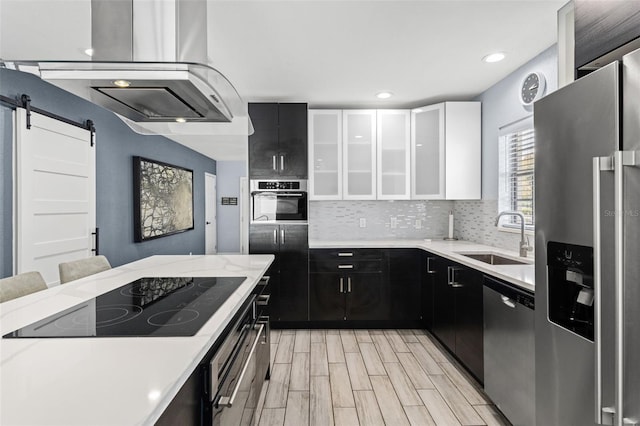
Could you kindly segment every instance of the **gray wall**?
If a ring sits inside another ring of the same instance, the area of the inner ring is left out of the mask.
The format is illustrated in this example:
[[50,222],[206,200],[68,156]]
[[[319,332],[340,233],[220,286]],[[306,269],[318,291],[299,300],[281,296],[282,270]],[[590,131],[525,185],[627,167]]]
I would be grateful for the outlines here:
[[488,89],[475,99],[482,102],[482,199],[494,200],[498,198],[498,140],[500,127],[517,121],[533,114],[532,107],[526,107],[521,104],[519,96],[522,81],[529,72],[542,72],[546,78],[547,93],[557,90],[557,46],[553,45],[521,67]]
[[[205,245],[204,228],[204,172],[216,174],[216,161],[161,136],[147,136],[136,134],[112,113],[47,83],[30,74],[2,69],[0,73],[0,94],[13,98],[25,92],[31,97],[32,105],[78,122],[90,119],[94,121],[97,131],[96,171],[97,191],[97,225],[100,229],[100,251],[116,266],[155,254],[203,254]],[[133,243],[133,205],[132,156],[142,156],[188,168],[194,171],[194,216],[195,230],[142,243]],[[12,215],[11,188],[12,123],[10,109],[2,107],[0,134],[3,138],[0,153],[1,174],[0,181],[0,193],[2,226],[0,230],[0,276],[11,275],[12,253],[11,219]]]
[[[527,74],[534,71],[542,72],[546,78],[546,94],[557,90],[557,46],[555,45],[547,49],[511,74],[485,91],[476,100],[482,101],[482,201],[456,201],[454,205],[455,225],[455,234],[457,238],[511,250],[518,250],[520,238],[519,233],[504,232],[493,225],[499,210],[498,202],[499,146],[499,128],[532,115],[532,108],[523,106],[520,102],[519,94],[522,81]],[[534,242],[534,238],[530,238],[531,246]]]
[[240,179],[247,176],[247,163],[244,161],[217,161],[217,241],[219,253],[239,253],[241,245],[240,240],[240,205],[221,205],[221,197],[237,197],[240,204]]

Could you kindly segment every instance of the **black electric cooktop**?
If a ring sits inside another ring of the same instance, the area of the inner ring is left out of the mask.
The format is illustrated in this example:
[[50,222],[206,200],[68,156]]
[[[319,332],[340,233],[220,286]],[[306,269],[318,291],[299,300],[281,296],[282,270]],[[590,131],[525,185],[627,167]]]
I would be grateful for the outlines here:
[[243,282],[247,277],[152,277],[142,278],[3,336],[4,338],[47,337],[144,337],[193,336]]

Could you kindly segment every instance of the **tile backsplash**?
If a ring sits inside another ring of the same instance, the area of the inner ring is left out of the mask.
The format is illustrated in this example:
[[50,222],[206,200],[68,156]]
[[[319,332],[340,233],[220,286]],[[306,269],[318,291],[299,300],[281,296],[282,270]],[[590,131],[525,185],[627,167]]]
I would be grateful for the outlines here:
[[[405,200],[401,201],[311,201],[309,207],[309,240],[359,240],[408,239],[441,238],[447,234],[448,226],[448,212],[454,208],[454,201],[436,201]],[[360,219],[365,219],[366,227],[360,227]]]
[[[498,200],[458,201],[408,201],[311,201],[309,208],[309,240],[366,240],[443,238],[448,233],[448,214],[451,209],[454,213],[454,236],[459,239],[515,251],[519,248],[520,234],[501,231],[493,225],[498,212]],[[365,220],[366,226],[360,227],[361,218]],[[534,239],[531,235],[529,243],[533,245]]]
[[[514,251],[518,250],[520,238],[520,233],[515,233],[500,231],[495,225],[495,219],[499,211],[497,200],[480,200],[476,201],[454,201],[454,236],[460,239],[470,241]],[[534,245],[534,236],[529,236],[530,245]],[[533,256],[532,252],[529,256]]]

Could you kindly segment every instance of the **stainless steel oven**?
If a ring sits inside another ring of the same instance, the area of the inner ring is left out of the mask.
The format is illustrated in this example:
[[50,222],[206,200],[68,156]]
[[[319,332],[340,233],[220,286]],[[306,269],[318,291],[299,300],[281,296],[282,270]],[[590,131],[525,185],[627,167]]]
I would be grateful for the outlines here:
[[250,183],[251,199],[251,223],[271,223],[285,221],[306,222],[308,217],[307,214],[308,205],[307,186],[307,180],[290,180],[286,181],[274,180],[252,180]]

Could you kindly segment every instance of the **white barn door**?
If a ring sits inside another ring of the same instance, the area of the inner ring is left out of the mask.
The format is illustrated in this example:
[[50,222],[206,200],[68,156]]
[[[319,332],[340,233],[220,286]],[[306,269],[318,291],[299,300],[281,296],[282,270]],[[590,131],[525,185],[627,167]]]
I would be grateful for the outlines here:
[[26,129],[26,111],[18,107],[16,111],[15,130],[15,179],[14,183],[15,235],[15,272],[40,271],[48,286],[59,285],[58,263],[94,256],[92,252],[96,220],[95,146],[91,146],[91,133],[87,130],[35,113],[31,113],[31,129]]

